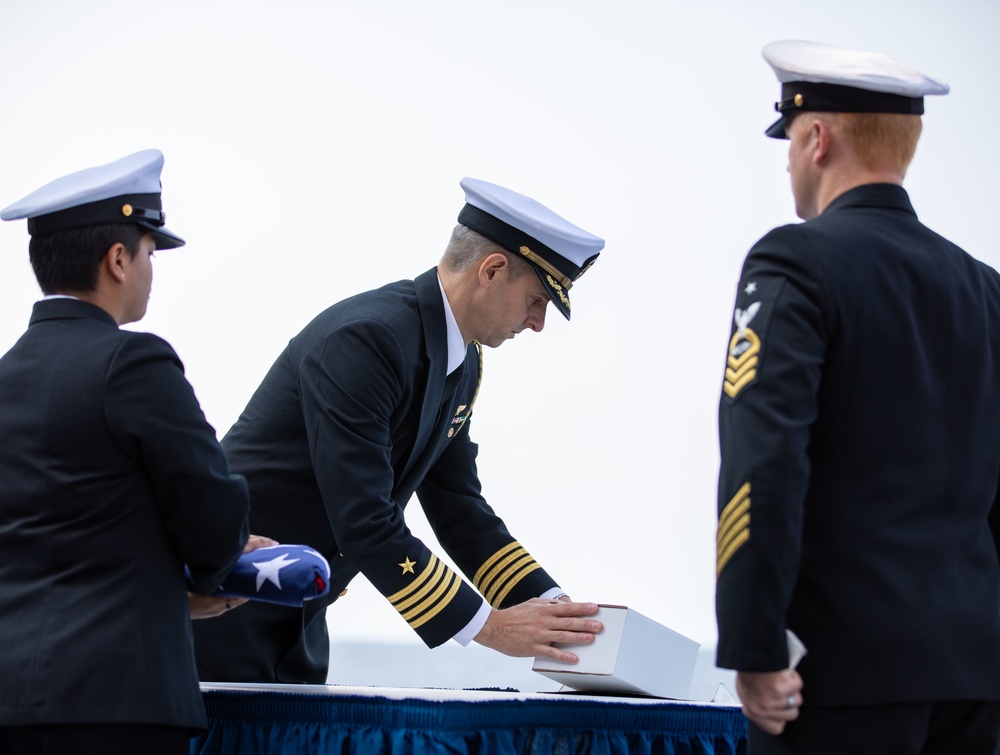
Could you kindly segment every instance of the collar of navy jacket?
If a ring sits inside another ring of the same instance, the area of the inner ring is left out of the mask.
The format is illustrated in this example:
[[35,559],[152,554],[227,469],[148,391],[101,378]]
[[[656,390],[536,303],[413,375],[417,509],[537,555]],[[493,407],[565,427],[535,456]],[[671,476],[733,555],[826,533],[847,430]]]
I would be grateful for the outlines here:
[[827,207],[822,214],[837,210],[855,206],[874,207],[879,207],[904,211],[916,217],[916,213],[905,189],[901,185],[885,183],[877,183],[858,186],[848,190],[836,197]]
[[440,439],[432,437],[436,430],[445,433],[443,414],[469,371],[470,360],[479,360],[473,343],[467,346],[466,362],[453,373],[452,380],[448,380],[447,369],[448,356],[447,347],[447,332],[444,307],[435,267],[414,279],[414,286],[420,312],[429,365],[427,386],[423,399],[419,425],[411,455],[400,478],[404,481],[412,472],[424,469],[429,454],[436,454]]
[[34,304],[32,313],[29,321],[29,325],[48,320],[85,318],[100,321],[117,328],[117,324],[111,315],[96,305],[74,298],[59,298],[39,301]]

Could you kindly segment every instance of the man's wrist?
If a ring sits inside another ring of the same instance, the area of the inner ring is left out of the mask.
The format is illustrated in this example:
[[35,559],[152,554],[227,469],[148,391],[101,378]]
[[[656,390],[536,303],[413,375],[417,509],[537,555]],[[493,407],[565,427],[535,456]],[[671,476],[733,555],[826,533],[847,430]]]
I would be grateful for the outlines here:
[[559,586],[555,586],[545,591],[537,597],[544,600],[555,600],[562,599],[569,600],[569,596]]

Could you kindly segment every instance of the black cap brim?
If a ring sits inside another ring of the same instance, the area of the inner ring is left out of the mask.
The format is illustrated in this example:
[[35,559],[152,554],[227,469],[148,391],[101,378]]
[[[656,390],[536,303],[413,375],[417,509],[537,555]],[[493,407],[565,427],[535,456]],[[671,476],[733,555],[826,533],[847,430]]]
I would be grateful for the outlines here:
[[783,115],[769,127],[765,131],[766,136],[777,139],[788,139],[786,128],[790,119]]
[[569,321],[571,318],[571,306],[568,291],[556,281],[547,273],[539,267],[532,265],[539,279],[545,288],[551,300],[559,312]]
[[186,244],[185,240],[169,231],[167,228],[140,221],[136,223],[152,233],[157,250],[162,250],[182,247]]

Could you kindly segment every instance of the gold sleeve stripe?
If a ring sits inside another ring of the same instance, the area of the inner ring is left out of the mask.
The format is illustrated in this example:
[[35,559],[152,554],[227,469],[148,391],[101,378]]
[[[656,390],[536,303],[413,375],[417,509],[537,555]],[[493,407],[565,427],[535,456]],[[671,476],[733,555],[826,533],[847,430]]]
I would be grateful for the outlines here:
[[745,514],[749,512],[750,505],[749,490],[738,499],[735,499],[728,504],[719,517],[717,535],[717,540],[722,541],[734,527],[734,522],[739,519]]
[[[455,580],[455,574],[449,570],[448,572],[442,575],[442,579],[436,584],[434,591],[428,595],[411,609],[404,612],[397,607],[403,618],[409,622],[426,611],[434,606],[447,589]],[[435,612],[439,611],[441,607],[438,607]]]
[[[433,560],[434,564],[433,573],[430,574],[430,578],[421,589],[399,601],[391,601],[398,612],[402,613],[407,609],[421,601],[446,578],[447,567],[435,557]],[[427,572],[431,572],[430,563],[427,570]]]
[[730,547],[731,543],[735,540],[742,534],[749,531],[750,515],[748,511],[745,515],[734,521],[733,526],[724,533],[720,532],[717,542],[717,552],[720,553],[724,552]]
[[536,562],[526,551],[521,551],[511,555],[501,563],[503,571],[493,576],[493,571],[484,582],[484,596],[490,603],[494,604],[494,596],[521,570],[526,566]]
[[391,595],[387,598],[391,603],[395,603],[418,589],[431,575],[432,570],[437,563],[438,559],[433,553],[426,568],[408,585],[398,592]]
[[451,601],[457,593],[461,584],[461,580],[455,574],[449,570],[449,574],[452,579],[452,583],[446,594],[439,600],[434,608],[418,618],[408,622],[412,629],[416,629],[439,614]]
[[427,566],[411,585],[389,597],[390,602],[408,623],[414,628],[421,626],[432,619],[445,609],[460,589],[461,579],[432,553]]
[[494,601],[488,601],[495,607],[500,606],[511,590],[528,574],[542,567],[538,563],[533,560],[528,564],[517,574],[511,579],[506,588],[499,593]]
[[725,551],[720,553],[718,557],[717,570],[717,578],[728,563],[728,562],[741,546],[746,543],[750,535],[749,527],[740,532],[736,539],[732,541]]
[[534,559],[519,543],[515,541],[503,547],[486,560],[476,573],[472,581],[475,586],[491,605],[498,606],[516,585],[528,574],[541,567]]
[[742,486],[724,508],[719,517],[717,536],[717,577],[731,558],[749,538],[751,513],[750,483],[748,482]]
[[478,582],[473,582],[488,600],[490,592],[495,592],[497,583],[505,580],[512,570],[520,567],[520,562],[534,560],[523,548],[519,548],[501,561]]
[[492,568],[494,564],[505,556],[509,552],[516,549],[521,549],[520,545],[516,540],[499,550],[486,560],[478,570],[473,578],[473,582],[478,589],[485,573]]

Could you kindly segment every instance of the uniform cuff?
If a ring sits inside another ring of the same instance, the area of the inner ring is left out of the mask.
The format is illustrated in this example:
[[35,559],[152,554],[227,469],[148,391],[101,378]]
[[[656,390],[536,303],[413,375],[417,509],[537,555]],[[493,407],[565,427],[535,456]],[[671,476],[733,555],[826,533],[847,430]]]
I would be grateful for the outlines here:
[[451,638],[464,647],[469,645],[484,627],[492,609],[485,599],[477,612],[466,626]]

